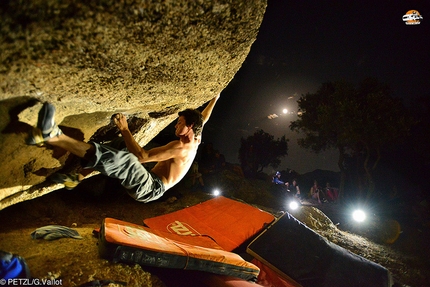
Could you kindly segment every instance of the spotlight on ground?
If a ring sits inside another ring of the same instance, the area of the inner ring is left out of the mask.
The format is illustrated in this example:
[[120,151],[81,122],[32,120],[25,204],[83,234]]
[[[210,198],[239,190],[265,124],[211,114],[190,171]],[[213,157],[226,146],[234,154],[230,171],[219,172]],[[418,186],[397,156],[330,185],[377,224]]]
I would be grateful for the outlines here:
[[284,114],[287,114],[288,113],[288,109],[284,108],[283,111]]
[[366,215],[364,211],[359,209],[357,210],[355,210],[352,214],[353,219],[357,222],[361,222],[365,221],[366,217]]
[[298,202],[293,200],[293,202],[292,200],[289,204],[289,209],[292,210],[297,210],[299,206]]
[[221,194],[219,190],[217,189],[216,188],[213,192],[214,197],[215,196],[219,196]]

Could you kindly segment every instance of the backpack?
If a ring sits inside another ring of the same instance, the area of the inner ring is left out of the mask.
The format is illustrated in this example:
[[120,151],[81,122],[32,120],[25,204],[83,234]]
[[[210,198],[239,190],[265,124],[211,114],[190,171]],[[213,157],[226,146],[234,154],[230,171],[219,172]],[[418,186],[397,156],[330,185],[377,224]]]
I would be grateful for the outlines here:
[[15,255],[9,252],[1,251],[0,249],[0,278],[7,280],[17,278],[31,278],[30,271],[26,262],[25,263],[25,259],[17,255]]

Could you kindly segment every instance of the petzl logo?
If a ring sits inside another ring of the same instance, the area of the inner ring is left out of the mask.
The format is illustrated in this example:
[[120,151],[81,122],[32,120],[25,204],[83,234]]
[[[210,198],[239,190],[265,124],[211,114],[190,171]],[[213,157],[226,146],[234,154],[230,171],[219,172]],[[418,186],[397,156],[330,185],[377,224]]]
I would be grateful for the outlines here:
[[418,25],[423,18],[417,10],[409,10],[402,18],[406,25]]
[[191,236],[196,236],[201,234],[198,232],[188,224],[187,223],[183,223],[179,221],[176,221],[171,223],[167,226],[167,230],[172,233],[180,235]]

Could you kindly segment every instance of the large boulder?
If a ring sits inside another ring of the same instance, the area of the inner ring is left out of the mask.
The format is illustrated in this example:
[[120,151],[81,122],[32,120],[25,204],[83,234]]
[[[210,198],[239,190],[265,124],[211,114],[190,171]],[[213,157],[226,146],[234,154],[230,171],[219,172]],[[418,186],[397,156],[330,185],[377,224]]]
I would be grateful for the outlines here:
[[25,140],[32,126],[36,125],[38,112],[43,102],[50,101],[56,106],[56,120],[65,133],[82,140],[107,140],[119,134],[114,126],[110,124],[111,115],[118,112],[127,114],[134,137],[143,146],[177,117],[177,112],[186,108],[198,108],[224,89],[241,66],[256,38],[267,4],[265,0],[190,1],[186,0],[164,1],[116,1],[112,0],[92,1],[75,0],[61,1],[36,0],[32,1],[5,1],[0,8],[1,23],[0,60],[0,155],[3,164],[0,173],[0,210],[16,203],[43,195],[61,187],[46,179],[55,172],[69,168],[71,156],[66,151],[25,145]]

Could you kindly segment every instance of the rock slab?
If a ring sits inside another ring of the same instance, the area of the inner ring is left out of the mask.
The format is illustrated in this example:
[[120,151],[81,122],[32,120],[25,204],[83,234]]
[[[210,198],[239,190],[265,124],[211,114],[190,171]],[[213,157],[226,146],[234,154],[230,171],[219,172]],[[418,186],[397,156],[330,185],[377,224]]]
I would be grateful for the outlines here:
[[66,151],[26,146],[25,139],[32,126],[36,125],[38,111],[44,101],[53,102],[57,109],[56,120],[66,134],[82,140],[110,140],[119,133],[110,123],[111,115],[118,112],[126,114],[135,137],[142,146],[147,143],[177,117],[177,112],[186,108],[198,108],[222,91],[232,79],[243,63],[256,37],[265,12],[267,0],[232,1],[185,0],[165,1],[85,1],[81,0],[55,1],[36,0],[32,1],[6,1],[0,8],[1,23],[0,61],[0,155],[3,167],[0,171],[0,210],[22,201],[38,197],[62,187],[46,179],[55,172],[70,169],[72,158]]

